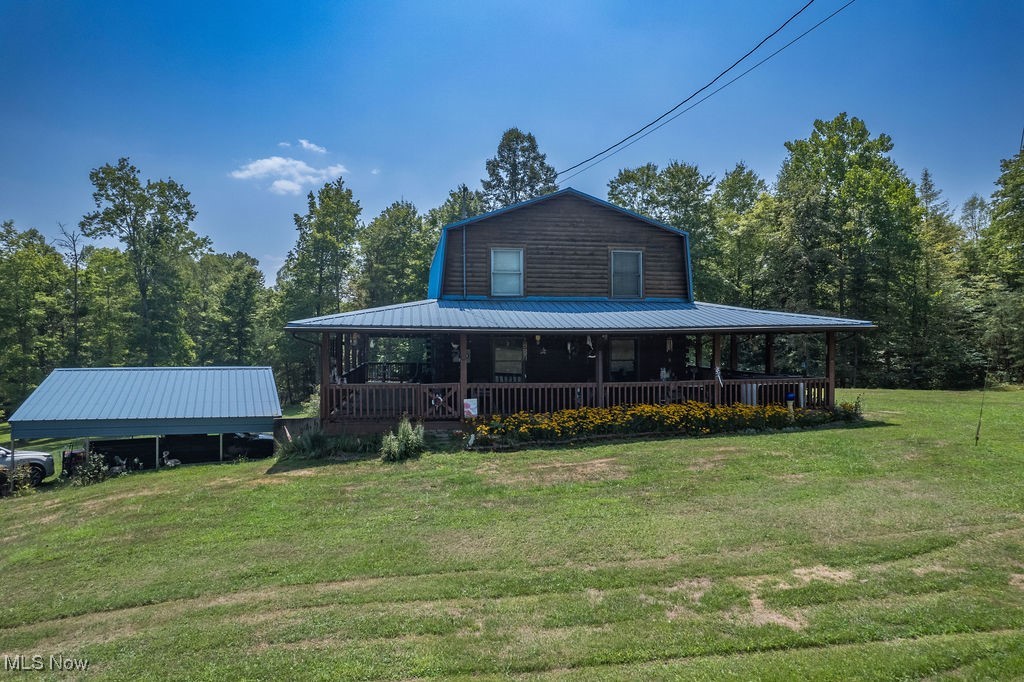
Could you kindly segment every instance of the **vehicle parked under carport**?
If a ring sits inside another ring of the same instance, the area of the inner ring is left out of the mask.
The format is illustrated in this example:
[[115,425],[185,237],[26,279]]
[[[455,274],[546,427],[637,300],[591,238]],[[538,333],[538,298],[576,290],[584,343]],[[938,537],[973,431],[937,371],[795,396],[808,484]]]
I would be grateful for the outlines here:
[[[12,464],[11,449],[0,446],[0,468],[5,472],[16,469],[20,466],[27,465],[30,469],[30,483],[35,486],[39,485],[44,479],[54,474],[54,460],[52,455],[41,451],[15,450]],[[2,480],[6,484],[6,473],[0,473]]]

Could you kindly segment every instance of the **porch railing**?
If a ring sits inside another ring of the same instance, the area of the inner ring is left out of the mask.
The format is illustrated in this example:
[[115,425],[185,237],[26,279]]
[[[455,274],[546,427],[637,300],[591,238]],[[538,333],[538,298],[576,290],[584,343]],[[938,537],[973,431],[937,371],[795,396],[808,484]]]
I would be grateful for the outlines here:
[[[761,404],[785,404],[787,395],[793,394],[797,405],[809,407],[826,407],[828,399],[828,380],[823,377],[795,377],[764,376],[724,379],[720,387],[715,380],[636,382],[609,382],[598,388],[597,383],[470,383],[466,385],[466,398],[476,398],[479,415],[508,414],[520,411],[548,412],[585,406],[682,403],[687,401],[732,403]],[[327,390],[328,412],[330,420],[393,419],[405,414],[418,420],[457,420],[461,418],[463,406],[459,383],[418,384],[414,383],[331,384]]]
[[456,383],[422,384],[401,383],[368,383],[364,384],[332,384],[327,388],[327,417],[332,420],[361,419],[386,419],[399,417],[404,414],[414,419],[427,420],[459,420],[462,415],[462,400],[459,394],[460,385]]
[[521,411],[549,412],[586,406],[593,406],[597,404],[597,383],[472,383],[467,385],[468,397],[478,399],[478,415],[509,414]]

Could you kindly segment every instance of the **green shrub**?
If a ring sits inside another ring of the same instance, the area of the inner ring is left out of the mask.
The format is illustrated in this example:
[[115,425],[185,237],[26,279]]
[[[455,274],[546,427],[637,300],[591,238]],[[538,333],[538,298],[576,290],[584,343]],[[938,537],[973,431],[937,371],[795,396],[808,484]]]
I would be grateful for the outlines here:
[[424,428],[422,424],[412,425],[407,417],[403,417],[396,432],[389,432],[383,437],[380,449],[381,460],[389,462],[394,462],[419,457],[425,448]]
[[863,419],[862,410],[861,396],[858,395],[856,399],[853,403],[847,402],[842,402],[836,405],[832,410],[833,417],[838,421],[851,422],[859,421]]
[[0,496],[8,494],[18,497],[34,494],[37,490],[32,484],[32,472],[31,467],[27,464],[20,464],[16,469],[12,480],[8,480],[8,471],[6,467],[0,467]]
[[95,452],[90,452],[86,456],[82,464],[76,468],[75,472],[70,480],[72,485],[81,486],[86,486],[101,482],[109,477],[109,468],[103,455]]
[[341,456],[355,453],[359,454],[376,452],[380,444],[380,437],[375,435],[363,435],[343,434],[329,436],[318,430],[311,430],[303,433],[291,441],[281,444],[278,451],[280,460],[295,459],[320,459]]

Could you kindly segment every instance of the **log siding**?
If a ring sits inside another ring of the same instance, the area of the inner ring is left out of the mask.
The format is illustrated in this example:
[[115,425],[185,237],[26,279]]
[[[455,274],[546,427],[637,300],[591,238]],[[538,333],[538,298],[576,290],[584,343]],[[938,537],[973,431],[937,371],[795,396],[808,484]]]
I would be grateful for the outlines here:
[[[495,216],[448,231],[441,296],[491,297],[491,248],[523,248],[523,295],[551,297],[611,297],[610,251],[615,250],[643,251],[643,296],[649,298],[688,298],[685,238],[614,210],[570,194]],[[467,251],[463,259],[463,243]]]

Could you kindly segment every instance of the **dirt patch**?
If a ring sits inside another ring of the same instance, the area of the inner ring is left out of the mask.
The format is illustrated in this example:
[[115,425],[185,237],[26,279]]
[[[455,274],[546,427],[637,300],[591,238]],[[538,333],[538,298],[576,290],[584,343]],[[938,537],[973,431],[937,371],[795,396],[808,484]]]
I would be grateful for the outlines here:
[[750,622],[754,625],[761,626],[771,624],[779,625],[795,631],[801,630],[807,625],[806,620],[801,614],[795,613],[792,617],[770,609],[766,607],[762,599],[755,593],[751,593],[750,600],[751,611],[748,615]]
[[699,578],[683,580],[676,583],[667,589],[668,592],[682,592],[693,602],[699,602],[701,598],[712,586],[712,581],[708,578],[703,577]]
[[284,478],[278,478],[271,476],[263,476],[265,477],[256,478],[249,482],[249,487],[259,487],[269,485],[275,485],[288,483],[289,481]]
[[596,589],[592,588],[588,588],[585,593],[588,601],[592,606],[599,604],[604,601],[604,595],[603,591]]
[[692,617],[695,615],[693,611],[684,606],[678,605],[671,608],[666,611],[666,616],[669,621],[673,621]]
[[1009,584],[1014,587],[1020,590],[1024,590],[1024,574],[1016,574],[1010,574],[1009,580]]
[[158,495],[164,491],[152,490],[138,491],[114,494],[102,498],[86,501],[81,504],[82,508],[89,511],[95,511],[119,501],[143,497]]
[[806,585],[815,580],[836,583],[846,583],[854,577],[852,572],[843,570],[833,569],[827,566],[821,565],[807,568],[797,568],[792,571],[793,576],[798,582],[798,586]]
[[727,458],[725,454],[717,454],[709,457],[701,458],[695,460],[686,468],[690,471],[698,472],[711,470],[720,467]]
[[588,482],[606,480],[621,480],[628,476],[628,469],[618,462],[615,457],[577,462],[550,462],[535,464],[522,471],[503,471],[496,462],[489,462],[477,468],[476,472],[492,482],[507,485],[525,484],[546,485],[574,482]]
[[759,626],[774,624],[796,631],[802,630],[807,624],[806,618],[798,611],[790,615],[768,608],[759,594],[762,584],[772,578],[765,576],[740,578],[736,582],[749,591],[749,611],[741,611],[733,608],[727,615],[729,619],[741,624],[748,624]]
[[296,477],[303,477],[314,476],[318,473],[314,469],[309,468],[305,469],[297,469],[283,472],[279,475],[287,476]]

